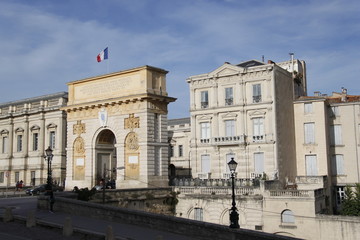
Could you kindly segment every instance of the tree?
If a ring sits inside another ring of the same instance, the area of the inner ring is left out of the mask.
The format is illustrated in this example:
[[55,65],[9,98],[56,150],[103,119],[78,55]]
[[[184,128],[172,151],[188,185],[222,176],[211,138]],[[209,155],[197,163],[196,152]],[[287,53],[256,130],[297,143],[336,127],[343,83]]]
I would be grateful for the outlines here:
[[356,216],[360,216],[360,184],[358,183],[356,184],[355,185],[355,190],[350,186],[349,185],[345,187],[345,197],[342,204],[342,208],[341,215]]

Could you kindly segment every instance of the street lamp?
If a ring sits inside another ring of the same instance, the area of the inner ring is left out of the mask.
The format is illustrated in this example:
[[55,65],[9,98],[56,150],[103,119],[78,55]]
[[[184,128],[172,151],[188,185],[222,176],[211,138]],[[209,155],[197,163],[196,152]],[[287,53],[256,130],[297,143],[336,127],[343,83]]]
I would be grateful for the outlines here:
[[237,212],[237,210],[235,200],[234,180],[235,176],[235,171],[237,166],[237,162],[233,160],[235,159],[233,158],[230,159],[232,160],[228,162],[228,165],[231,173],[232,185],[232,206],[230,214],[230,228],[240,228],[238,221],[239,221],[239,215]]
[[53,194],[52,185],[52,173],[51,164],[53,156],[52,152],[54,151],[49,146],[45,151],[45,161],[47,161],[48,168],[47,171],[47,178],[46,191],[46,195],[49,195],[50,209],[51,213],[53,210],[54,198]]

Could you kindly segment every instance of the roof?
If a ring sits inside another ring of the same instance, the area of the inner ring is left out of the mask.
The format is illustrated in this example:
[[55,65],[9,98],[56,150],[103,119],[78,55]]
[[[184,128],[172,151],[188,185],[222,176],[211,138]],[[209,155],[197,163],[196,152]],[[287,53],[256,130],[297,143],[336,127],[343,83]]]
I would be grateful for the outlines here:
[[23,99],[21,100],[12,101],[10,102],[0,103],[0,107],[5,107],[13,105],[18,105],[26,103],[37,102],[37,101],[46,100],[63,97],[64,98],[68,98],[68,93],[66,92],[59,92],[57,93],[49,94],[35,97]]
[[171,119],[168,120],[168,126],[173,125],[189,124],[190,124],[190,119],[189,117],[187,118]]
[[237,66],[245,68],[252,67],[256,66],[265,65],[265,63],[255,60],[248,60],[250,61],[246,61],[236,65]]

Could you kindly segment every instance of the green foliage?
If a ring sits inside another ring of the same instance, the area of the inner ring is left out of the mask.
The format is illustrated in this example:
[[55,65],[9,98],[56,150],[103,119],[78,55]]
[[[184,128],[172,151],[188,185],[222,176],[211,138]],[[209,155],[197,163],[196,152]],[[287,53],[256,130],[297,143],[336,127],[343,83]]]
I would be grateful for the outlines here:
[[355,186],[355,190],[353,190],[351,186],[346,186],[345,189],[345,197],[342,204],[342,208],[341,215],[356,216],[360,216],[360,185],[358,182]]
[[82,188],[80,189],[76,189],[75,191],[78,195],[77,194],[77,199],[83,201],[89,201],[96,192],[96,189],[94,188],[90,190],[87,188]]

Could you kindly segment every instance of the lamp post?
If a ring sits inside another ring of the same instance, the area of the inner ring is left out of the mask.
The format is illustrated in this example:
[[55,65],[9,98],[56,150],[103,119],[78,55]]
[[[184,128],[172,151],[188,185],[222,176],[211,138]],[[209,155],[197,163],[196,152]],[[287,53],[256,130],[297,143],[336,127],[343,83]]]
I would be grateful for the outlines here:
[[238,222],[239,220],[239,215],[237,212],[237,210],[235,200],[235,194],[234,185],[235,185],[234,181],[235,175],[235,171],[237,166],[237,162],[233,160],[235,159],[233,158],[230,159],[232,160],[228,162],[228,165],[231,173],[232,185],[232,207],[230,213],[230,228],[240,228],[240,226]]
[[54,199],[52,187],[52,173],[51,164],[53,156],[52,152],[54,151],[49,146],[45,151],[45,159],[47,162],[47,168],[48,166],[47,173],[47,178],[46,191],[46,195],[49,195],[50,208],[50,212],[54,211],[53,210]]

